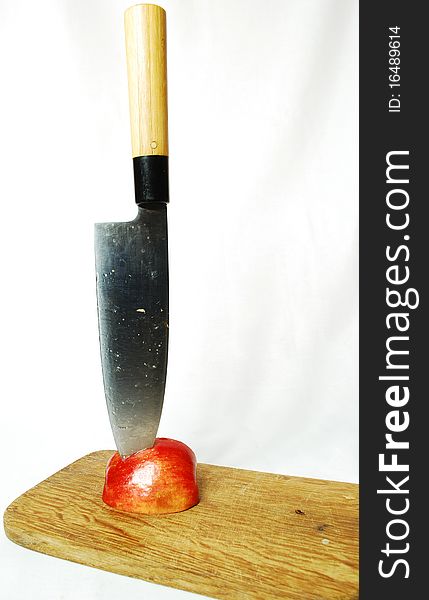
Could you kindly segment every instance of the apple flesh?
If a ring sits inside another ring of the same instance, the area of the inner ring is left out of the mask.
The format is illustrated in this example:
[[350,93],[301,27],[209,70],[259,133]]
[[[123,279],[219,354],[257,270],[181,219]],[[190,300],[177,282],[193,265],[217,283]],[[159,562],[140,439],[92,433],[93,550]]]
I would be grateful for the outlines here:
[[199,494],[196,479],[196,457],[192,450],[181,442],[166,438],[157,438],[153,446],[143,450],[123,459],[116,451],[110,459],[106,468],[105,483],[102,498],[106,504],[120,511],[149,514],[158,514],[179,512],[190,508],[199,502]]

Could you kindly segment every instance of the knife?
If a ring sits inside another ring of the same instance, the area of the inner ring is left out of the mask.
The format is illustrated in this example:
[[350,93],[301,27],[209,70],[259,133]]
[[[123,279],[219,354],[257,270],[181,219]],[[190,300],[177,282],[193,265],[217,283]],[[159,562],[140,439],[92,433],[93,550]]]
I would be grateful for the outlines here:
[[118,452],[125,457],[145,448],[153,446],[160,421],[166,380],[168,344],[168,275],[167,204],[169,200],[166,50],[166,13],[160,6],[143,4],[130,7],[125,13],[125,30],[135,198],[139,213],[131,222],[95,223],[95,245],[96,279],[99,334],[104,388],[110,422]]

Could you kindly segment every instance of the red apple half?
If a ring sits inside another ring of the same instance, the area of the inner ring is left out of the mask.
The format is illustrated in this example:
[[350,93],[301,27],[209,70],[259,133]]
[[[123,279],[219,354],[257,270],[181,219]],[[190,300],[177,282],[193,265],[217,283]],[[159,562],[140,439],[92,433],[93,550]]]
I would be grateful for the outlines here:
[[158,514],[179,512],[190,508],[199,502],[199,495],[196,479],[196,457],[192,450],[182,442],[166,438],[157,438],[153,446],[138,452],[124,459],[116,451],[107,463],[104,488],[102,498],[105,503],[118,510],[129,512],[149,514]]

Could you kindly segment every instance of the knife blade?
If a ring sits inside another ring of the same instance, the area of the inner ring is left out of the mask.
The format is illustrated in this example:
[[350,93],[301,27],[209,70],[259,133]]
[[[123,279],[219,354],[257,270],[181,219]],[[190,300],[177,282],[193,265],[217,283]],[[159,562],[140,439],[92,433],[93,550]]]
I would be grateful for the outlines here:
[[138,211],[136,218],[128,222],[96,223],[95,228],[95,253],[97,300],[100,346],[104,388],[108,412],[113,434],[118,451],[123,458],[154,444],[162,411],[166,379],[168,348],[168,261],[167,204],[169,200],[168,179],[167,87],[166,78],[166,18],[164,9],[155,5],[136,5],[125,11],[125,29],[135,194]]

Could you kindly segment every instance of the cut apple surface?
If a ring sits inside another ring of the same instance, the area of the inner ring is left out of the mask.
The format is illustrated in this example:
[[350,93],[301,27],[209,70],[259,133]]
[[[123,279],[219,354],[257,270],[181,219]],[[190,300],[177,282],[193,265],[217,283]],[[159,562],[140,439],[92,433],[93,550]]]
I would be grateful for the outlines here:
[[153,446],[122,459],[118,452],[114,453],[107,464],[104,489],[102,498],[107,505],[122,511],[149,514],[158,514],[179,512],[195,506],[199,501],[199,494],[196,479],[196,457],[192,450],[181,442],[167,438],[157,438]]

